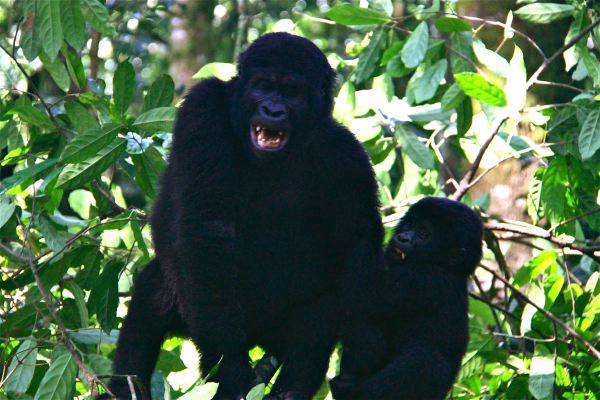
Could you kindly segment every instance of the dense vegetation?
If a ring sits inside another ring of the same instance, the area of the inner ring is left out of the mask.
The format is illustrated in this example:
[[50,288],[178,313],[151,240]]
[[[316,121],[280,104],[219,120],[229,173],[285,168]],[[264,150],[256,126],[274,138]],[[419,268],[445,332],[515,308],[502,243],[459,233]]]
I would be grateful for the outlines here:
[[[485,257],[470,285],[470,346],[452,394],[453,398],[538,399],[598,399],[600,391],[600,20],[600,4],[584,0],[557,3],[522,0],[495,8],[494,18],[470,14],[469,2],[377,0],[342,2],[218,1],[178,2],[163,0],[127,2],[91,0],[0,0],[0,148],[2,152],[0,175],[0,356],[4,365],[0,383],[0,399],[81,399],[100,390],[110,370],[115,340],[130,297],[131,282],[153,255],[147,218],[170,145],[173,119],[186,77],[174,66],[189,57],[190,48],[177,46],[173,33],[188,17],[188,45],[201,53],[203,66],[196,77],[233,75],[235,54],[260,33],[284,29],[313,39],[325,52],[341,77],[334,116],[351,128],[369,152],[380,183],[382,217],[390,229],[407,208],[423,195],[447,196],[475,207],[485,220]],[[179,337],[164,343],[152,387],[153,398],[209,399],[215,387],[197,378],[193,348]],[[261,399],[264,387],[258,386],[247,398]],[[332,355],[330,377],[335,375],[339,357]],[[257,347],[250,355],[256,361],[264,354]],[[318,398],[330,395],[325,384]]]

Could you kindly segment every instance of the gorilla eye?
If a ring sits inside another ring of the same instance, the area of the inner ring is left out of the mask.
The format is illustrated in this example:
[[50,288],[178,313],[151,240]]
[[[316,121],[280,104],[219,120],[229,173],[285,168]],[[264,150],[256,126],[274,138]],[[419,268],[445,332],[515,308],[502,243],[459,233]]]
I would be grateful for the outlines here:
[[419,229],[416,233],[417,237],[422,241],[428,240],[429,238],[429,233],[427,230],[423,229]]

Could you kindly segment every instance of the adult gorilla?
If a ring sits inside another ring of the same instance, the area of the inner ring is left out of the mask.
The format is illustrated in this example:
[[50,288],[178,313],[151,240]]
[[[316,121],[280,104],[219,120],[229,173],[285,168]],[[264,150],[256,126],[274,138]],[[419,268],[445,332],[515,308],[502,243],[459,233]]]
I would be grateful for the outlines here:
[[[382,229],[377,209],[377,188],[367,155],[351,133],[331,119],[334,72],[319,49],[306,39],[283,33],[272,33],[257,39],[239,58],[239,75],[229,83],[214,79],[203,80],[191,90],[178,114],[171,157],[151,220],[157,258],[138,277],[128,315],[123,325],[116,352],[114,370],[115,375],[136,375],[147,388],[161,343],[168,332],[188,334],[201,351],[204,375],[219,363],[214,379],[220,383],[216,399],[239,399],[247,393],[253,380],[247,350],[258,343],[284,363],[272,392],[275,399],[308,399],[321,384],[337,334],[347,289],[363,279],[380,255]],[[115,377],[108,387],[120,398],[130,398],[127,379]]]

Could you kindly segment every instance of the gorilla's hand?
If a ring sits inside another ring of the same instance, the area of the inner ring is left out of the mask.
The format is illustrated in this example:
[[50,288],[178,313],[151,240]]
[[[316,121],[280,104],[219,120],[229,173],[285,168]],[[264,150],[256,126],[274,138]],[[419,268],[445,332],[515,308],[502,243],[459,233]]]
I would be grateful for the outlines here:
[[348,374],[343,374],[336,377],[329,382],[330,388],[334,399],[339,400],[348,399],[352,399],[352,394],[358,383],[358,379],[356,376]]
[[311,400],[311,396],[303,392],[297,391],[285,391],[287,392],[283,392],[265,397],[265,400]]

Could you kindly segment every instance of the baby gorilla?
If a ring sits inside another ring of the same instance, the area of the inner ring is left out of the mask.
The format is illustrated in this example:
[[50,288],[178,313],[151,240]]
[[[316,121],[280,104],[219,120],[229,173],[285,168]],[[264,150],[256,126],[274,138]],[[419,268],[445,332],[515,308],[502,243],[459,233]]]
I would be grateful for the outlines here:
[[351,315],[342,337],[344,348],[340,376],[331,381],[332,392],[336,400],[406,400],[410,399],[429,400],[443,399],[451,387],[459,369],[468,341],[467,313],[468,309],[467,280],[481,258],[482,223],[477,215],[464,204],[441,198],[424,198],[410,208],[399,224],[386,250],[386,267],[369,282]]

